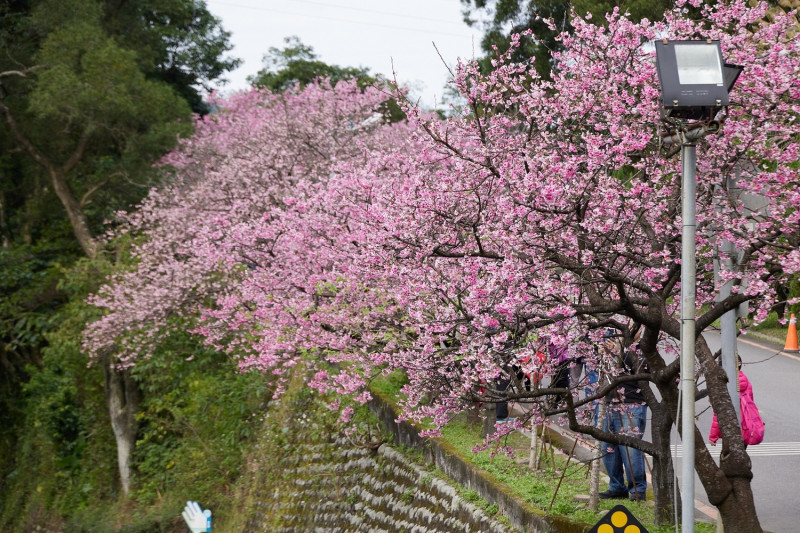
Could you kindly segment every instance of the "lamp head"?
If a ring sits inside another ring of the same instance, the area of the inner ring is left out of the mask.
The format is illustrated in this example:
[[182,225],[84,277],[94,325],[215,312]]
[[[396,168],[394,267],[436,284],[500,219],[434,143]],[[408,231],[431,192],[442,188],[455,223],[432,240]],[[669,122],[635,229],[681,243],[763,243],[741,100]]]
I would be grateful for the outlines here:
[[669,41],[665,39],[655,43],[657,68],[661,90],[662,109],[671,116],[687,119],[712,119],[719,109],[729,104],[729,92],[742,69],[740,66],[725,64],[723,60],[719,41],[711,40],[695,40]]

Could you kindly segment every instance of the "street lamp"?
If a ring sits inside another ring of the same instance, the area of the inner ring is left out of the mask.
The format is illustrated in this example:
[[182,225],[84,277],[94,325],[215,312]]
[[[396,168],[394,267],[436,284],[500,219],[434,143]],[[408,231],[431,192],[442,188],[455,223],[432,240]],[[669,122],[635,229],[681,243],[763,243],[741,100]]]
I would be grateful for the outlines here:
[[656,43],[656,60],[662,99],[662,111],[665,117],[688,120],[713,120],[718,112],[729,104],[729,93],[743,68],[737,65],[728,64],[723,61],[719,41],[709,40],[702,41],[672,41],[664,40]]
[[682,532],[694,533],[694,477],[695,353],[696,268],[695,249],[696,223],[696,141],[706,135],[718,132],[723,110],[729,103],[729,94],[743,67],[724,63],[719,42],[714,40],[694,41],[671,41],[665,40],[655,43],[657,68],[661,92],[662,118],[670,126],[663,138],[665,144],[680,143],[682,164],[682,216],[681,297],[681,430],[683,456],[682,463]]

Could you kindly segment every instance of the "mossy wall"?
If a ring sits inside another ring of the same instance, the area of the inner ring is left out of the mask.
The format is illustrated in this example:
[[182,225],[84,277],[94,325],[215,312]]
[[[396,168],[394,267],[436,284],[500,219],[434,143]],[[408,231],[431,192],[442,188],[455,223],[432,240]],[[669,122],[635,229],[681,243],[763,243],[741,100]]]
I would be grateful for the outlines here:
[[455,487],[385,442],[391,439],[381,430],[376,430],[378,423],[365,408],[357,416],[357,429],[349,434],[343,434],[334,416],[313,393],[301,390],[273,403],[264,419],[264,434],[247,467],[248,473],[240,482],[239,510],[240,522],[234,519],[225,524],[227,530],[251,533],[362,532],[409,533],[413,532],[496,533],[515,531],[461,496]]
[[412,463],[402,454],[384,444],[376,450],[355,446],[344,437],[329,443],[300,446],[297,456],[281,463],[284,476],[256,490],[254,510],[244,527],[247,532],[289,533],[314,531],[325,532],[481,532],[504,532],[508,529],[459,496],[453,487],[427,473]]
[[457,450],[442,440],[420,438],[418,429],[408,422],[397,422],[397,416],[389,401],[376,394],[370,404],[370,409],[379,420],[382,428],[392,436],[393,440],[404,446],[415,449],[422,453],[428,463],[434,465],[450,479],[464,487],[477,493],[480,497],[494,505],[510,524],[520,530],[533,533],[583,533],[592,527],[587,524],[570,520],[564,517],[553,516],[533,507],[495,481],[492,477],[460,456]]

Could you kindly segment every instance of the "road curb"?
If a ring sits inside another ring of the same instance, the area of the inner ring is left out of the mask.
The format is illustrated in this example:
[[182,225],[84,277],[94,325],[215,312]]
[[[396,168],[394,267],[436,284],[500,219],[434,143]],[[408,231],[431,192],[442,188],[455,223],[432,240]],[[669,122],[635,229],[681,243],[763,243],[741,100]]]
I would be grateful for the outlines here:
[[755,332],[749,332],[739,336],[739,339],[748,341],[758,345],[766,349],[774,349],[777,351],[783,351],[783,341],[774,337]]
[[594,460],[594,453],[592,449],[591,444],[584,439],[577,439],[576,434],[549,421],[544,427],[546,434],[552,443],[564,452],[568,454],[576,440],[578,441],[573,453],[573,457],[582,462],[587,463]]

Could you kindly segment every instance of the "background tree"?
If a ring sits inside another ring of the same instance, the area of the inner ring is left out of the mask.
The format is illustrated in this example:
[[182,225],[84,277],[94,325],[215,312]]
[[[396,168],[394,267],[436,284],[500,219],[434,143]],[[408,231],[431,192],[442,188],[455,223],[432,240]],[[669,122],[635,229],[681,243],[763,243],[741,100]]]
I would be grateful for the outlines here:
[[269,89],[274,92],[282,92],[296,86],[301,88],[319,79],[325,79],[334,85],[340,81],[355,80],[362,89],[372,85],[383,88],[387,92],[386,100],[379,110],[393,123],[402,120],[406,117],[397,102],[392,96],[394,84],[379,75],[373,76],[366,67],[345,67],[329,64],[321,61],[311,47],[303,44],[296,36],[284,38],[285,48],[271,47],[263,59],[265,67],[247,79],[256,87]]
[[[558,35],[564,31],[571,32],[570,9],[574,10],[580,17],[589,13],[596,24],[604,24],[606,14],[618,7],[622,13],[629,12],[631,20],[637,22],[645,18],[654,21],[662,20],[664,11],[673,6],[674,0],[573,0],[569,2],[554,0],[461,0],[464,7],[464,21],[471,26],[477,25],[485,31],[480,45],[486,56],[479,61],[483,72],[491,70],[491,60],[499,54],[506,53],[509,49],[510,35],[523,34],[519,47],[512,50],[514,61],[521,62],[534,58],[537,73],[547,79],[552,68],[551,53],[560,49]],[[526,30],[531,30],[531,34],[525,34]]]
[[[66,1],[37,0],[29,2],[5,2],[0,5],[0,147],[0,218],[2,285],[8,291],[0,309],[0,340],[4,375],[2,399],[9,406],[1,411],[20,423],[24,409],[19,387],[30,377],[25,365],[41,366],[46,333],[58,328],[57,312],[69,297],[59,287],[65,268],[82,256],[98,256],[97,236],[113,213],[138,201],[158,178],[150,165],[174,144],[178,136],[189,133],[191,110],[204,111],[200,96],[204,86],[238,63],[222,56],[230,47],[228,36],[201,3],[189,1],[166,2]],[[13,468],[14,454],[4,454],[3,470]]]
[[[643,45],[657,37],[720,39],[727,60],[748,66],[738,83],[723,133],[705,140],[698,170],[697,355],[709,398],[724,434],[725,452],[718,466],[697,437],[697,472],[728,531],[760,531],[749,482],[752,473],[721,368],[700,334],[725,312],[748,300],[758,321],[775,302],[774,283],[800,272],[800,251],[796,247],[798,212],[796,119],[800,109],[797,89],[800,55],[792,17],[776,15],[773,24],[762,24],[768,5],[738,2],[704,7],[692,1],[702,17],[688,18],[681,3],[660,23],[636,23],[614,14],[603,28],[574,18],[572,34],[564,34],[551,80],[540,79],[530,62],[517,63],[509,50],[488,75],[471,63],[461,67],[455,83],[471,105],[470,114],[440,122],[411,109],[413,132],[404,143],[397,140],[331,166],[301,162],[292,151],[242,170],[260,150],[238,140],[222,144],[232,157],[211,165],[193,163],[191,142],[176,154],[189,191],[204,189],[204,169],[230,168],[228,177],[295,176],[288,168],[307,171],[300,180],[286,182],[275,207],[259,218],[251,217],[252,195],[228,193],[237,208],[208,212],[207,228],[186,249],[186,216],[173,217],[174,204],[163,200],[148,204],[140,226],[159,243],[144,272],[157,272],[153,288],[173,278],[170,262],[224,266],[228,273],[222,292],[200,307],[199,332],[215,346],[241,358],[243,366],[283,377],[301,362],[315,370],[310,386],[364,402],[370,398],[366,386],[373,375],[401,369],[408,378],[401,416],[425,423],[431,436],[456,413],[479,401],[516,400],[532,407],[526,416],[496,431],[494,438],[555,411],[564,413],[571,428],[603,440],[637,447],[656,457],[656,514],[664,522],[672,516],[668,489],[672,478],[668,436],[677,407],[679,366],[673,347],[679,335],[680,173],[673,149],[662,142],[653,52]],[[492,385],[515,365],[529,372],[552,372],[552,363],[538,369],[535,354],[551,344],[604,369],[610,380],[580,401],[564,388],[500,390]],[[655,417],[652,442],[608,434],[590,424],[579,409],[616,388],[625,379],[641,383]],[[107,287],[96,303],[113,311],[92,327],[88,341],[96,350],[138,326],[124,316],[148,316],[154,301],[133,299],[129,277]],[[616,329],[628,345],[637,327],[644,328],[638,354],[648,361],[650,372],[624,378],[615,372],[611,354],[591,350],[607,326]],[[721,276],[736,288],[721,302],[711,266],[723,239],[745,251],[743,262]],[[751,211],[724,188],[728,178],[740,177],[743,190],[769,199],[765,210]],[[549,408],[542,398],[560,394],[564,404]],[[296,125],[307,137],[321,120]],[[371,122],[352,120],[344,131],[357,131]],[[351,134],[341,148],[361,142]],[[191,284],[175,296],[199,291]],[[519,36],[512,37],[511,50],[521,46]],[[375,134],[394,132],[382,124]],[[161,222],[148,229],[145,218]]]
[[224,82],[226,73],[240,65],[242,60],[225,55],[231,50],[230,33],[221,26],[220,21],[207,10],[205,2],[181,0],[166,2],[159,0],[148,0],[133,2],[122,0],[106,0],[102,24],[108,33],[117,37],[123,47],[136,51],[138,65],[147,78],[161,81],[167,84],[188,102],[194,112],[204,114],[209,110],[202,93],[210,91],[212,82]]
[[374,83],[377,79],[370,74],[368,69],[364,67],[343,67],[326,63],[319,59],[312,47],[305,45],[295,36],[284,38],[285,44],[284,48],[271,47],[263,59],[264,67],[247,80],[257,87],[267,88],[275,92],[281,92],[297,84],[302,87],[320,78],[328,78],[333,85],[342,80],[358,79],[361,86]]

